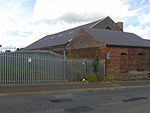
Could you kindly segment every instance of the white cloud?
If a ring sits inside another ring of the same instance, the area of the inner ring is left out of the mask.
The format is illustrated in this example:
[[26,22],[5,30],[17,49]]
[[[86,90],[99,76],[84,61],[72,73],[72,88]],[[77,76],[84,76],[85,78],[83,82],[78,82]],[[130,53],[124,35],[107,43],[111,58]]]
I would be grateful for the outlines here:
[[146,14],[139,17],[139,21],[141,25],[149,24],[150,22],[150,13],[148,14]]
[[0,1],[0,34],[0,43],[4,48],[11,47],[23,47],[27,45],[25,44],[29,44],[29,43],[26,37],[30,37],[32,40],[32,35],[30,34],[32,30],[30,31],[25,28],[27,26],[29,27],[30,25],[28,24],[29,16],[32,13],[30,12],[29,11],[30,7],[22,7],[30,0],[12,0],[8,2],[7,0],[5,1]]
[[143,29],[142,26],[137,26],[129,25],[128,27],[124,29],[124,31],[134,33],[140,36],[145,39],[150,39],[150,27],[149,26],[145,26]]
[[[69,0],[56,0],[52,1],[48,0],[37,0],[35,5],[34,8],[33,13],[30,19],[32,19],[30,21],[33,25],[34,23],[36,27],[34,27],[34,35],[35,33],[37,37],[38,34],[44,35],[43,36],[47,34],[55,33],[59,31],[63,30],[82,24],[85,22],[96,20],[106,16],[109,16],[116,19],[117,18],[122,18],[130,16],[134,16],[136,13],[136,11],[130,11],[128,10],[129,6],[130,5],[124,4],[124,2],[120,0],[77,0],[73,1]],[[39,36],[38,36],[38,37],[42,38]]]
[[[67,0],[56,0],[52,1],[48,0],[37,0],[37,1],[34,8],[33,15],[32,17],[33,21],[38,21],[42,19],[44,19],[53,20],[58,18],[69,13],[74,13],[78,15],[81,15],[87,17],[87,15],[97,15],[99,18],[99,15],[102,16],[108,16],[108,15],[112,17],[119,18],[123,18],[128,16],[132,16],[135,15],[135,11],[130,11],[128,10],[129,6],[130,5],[124,4],[124,2],[120,0],[73,0],[75,1]],[[98,18],[94,18],[97,19],[99,19]]]
[[[122,19],[127,17],[134,16],[137,12],[137,10],[131,11],[127,10],[129,9],[129,4],[127,4],[122,0],[36,0],[36,4],[30,4],[34,6],[26,7],[24,4],[27,2],[34,1],[32,0],[12,0],[8,3],[3,1],[2,3],[2,7],[0,9],[0,34],[0,38],[2,46],[24,47],[30,44],[46,35],[58,32],[84,23],[90,21],[99,19],[103,17],[108,16],[112,17],[112,19]],[[129,27],[131,30],[131,28],[136,29],[133,27]],[[0,0],[0,4],[1,6],[1,2]]]
[[141,0],[140,2],[142,5],[145,1],[146,0]]

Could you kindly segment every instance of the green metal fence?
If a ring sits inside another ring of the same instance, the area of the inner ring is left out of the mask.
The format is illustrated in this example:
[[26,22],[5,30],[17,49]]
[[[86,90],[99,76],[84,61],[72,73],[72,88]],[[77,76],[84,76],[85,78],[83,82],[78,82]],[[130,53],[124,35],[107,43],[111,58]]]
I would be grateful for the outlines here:
[[[8,84],[9,83],[48,83],[54,81],[67,81],[65,80],[72,81],[77,81],[79,80],[86,74],[92,73],[92,62],[91,60],[79,59],[64,59],[63,56],[56,54],[52,53],[40,52],[14,52],[10,53],[0,53],[0,83]],[[104,71],[104,65],[102,61],[99,66],[99,75],[103,75]]]

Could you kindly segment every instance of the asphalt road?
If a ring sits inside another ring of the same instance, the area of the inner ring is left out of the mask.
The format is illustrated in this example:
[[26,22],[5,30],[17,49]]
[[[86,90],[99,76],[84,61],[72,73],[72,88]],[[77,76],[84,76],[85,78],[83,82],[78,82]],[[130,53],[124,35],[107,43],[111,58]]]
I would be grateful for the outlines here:
[[8,96],[0,97],[0,113],[150,113],[150,88],[146,88],[123,89],[116,89],[96,91],[91,90],[82,92],[64,93],[52,95],[45,95],[15,96]]

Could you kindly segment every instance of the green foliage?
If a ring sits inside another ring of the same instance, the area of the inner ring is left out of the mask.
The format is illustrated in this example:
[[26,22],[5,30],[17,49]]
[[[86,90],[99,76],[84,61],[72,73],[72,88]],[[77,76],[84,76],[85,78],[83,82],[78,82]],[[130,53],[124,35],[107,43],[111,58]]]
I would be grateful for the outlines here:
[[99,52],[97,50],[96,53],[93,59],[92,65],[93,67],[93,71],[96,75],[98,73],[99,61]]
[[[74,59],[69,59],[71,60],[67,60],[66,64],[67,68],[67,72],[69,75],[69,77],[67,79],[70,81],[80,81],[81,80],[83,76],[81,76],[82,74],[81,75],[82,72],[82,68],[78,68],[81,67],[80,60]],[[80,62],[77,62],[78,61]]]
[[72,54],[74,55],[70,56],[71,58],[76,59],[80,58],[82,57],[78,54]]
[[106,76],[104,80],[108,82],[111,82],[112,83],[116,81],[112,78],[107,76]]
[[10,50],[6,50],[5,53],[10,53],[12,51]]
[[17,48],[16,51],[19,51],[21,49]]
[[98,78],[96,74],[89,74],[85,75],[84,79],[89,82],[91,83],[98,82]]

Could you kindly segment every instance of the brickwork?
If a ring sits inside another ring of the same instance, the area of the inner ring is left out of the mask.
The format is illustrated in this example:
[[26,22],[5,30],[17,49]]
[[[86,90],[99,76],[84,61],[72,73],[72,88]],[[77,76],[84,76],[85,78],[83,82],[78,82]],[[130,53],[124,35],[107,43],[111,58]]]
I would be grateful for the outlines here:
[[[150,49],[142,48],[137,48],[121,47],[107,47],[106,50],[106,52],[110,54],[110,59],[107,60],[107,73],[110,75],[116,76],[116,78],[125,79],[129,79],[130,75],[135,75],[139,73],[144,74],[146,74],[150,73],[146,71],[150,71]],[[124,76],[124,78],[120,78],[119,74],[120,75],[124,75],[122,77]],[[105,53],[100,53],[103,54]]]
[[116,23],[115,24],[122,29],[123,32],[123,22],[118,22]]
[[147,77],[150,72],[150,49],[143,48],[139,48],[121,47],[112,47],[100,46],[98,47],[77,49],[73,49],[68,51],[68,55],[74,54],[78,54],[83,57],[89,58],[93,58],[96,52],[97,49],[100,53],[99,59],[101,60],[105,59],[105,55],[108,54],[110,55],[110,59],[107,59],[106,62],[106,72],[108,76],[111,76],[117,79],[127,80],[130,79],[135,79]]
[[83,58],[93,58],[95,55],[97,50],[99,50],[99,48],[97,47],[90,47],[92,48],[88,48],[74,49],[68,49],[67,52],[67,56],[72,56],[77,54],[81,56]]
[[105,18],[102,22],[101,22],[97,24],[94,26],[92,27],[95,28],[106,29],[108,27],[112,29],[110,30],[119,31],[123,31],[123,28],[121,28],[117,25],[116,24],[110,17]]
[[76,49],[83,48],[98,47],[100,45],[102,45],[102,43],[95,38],[95,37],[91,35],[86,31],[83,29],[82,28],[79,32],[71,42],[67,45],[67,49]]

